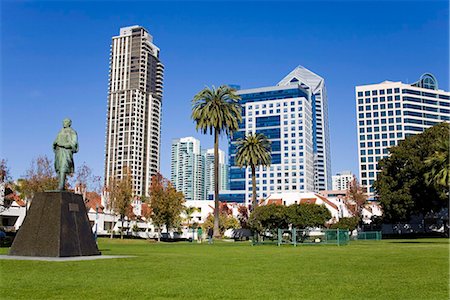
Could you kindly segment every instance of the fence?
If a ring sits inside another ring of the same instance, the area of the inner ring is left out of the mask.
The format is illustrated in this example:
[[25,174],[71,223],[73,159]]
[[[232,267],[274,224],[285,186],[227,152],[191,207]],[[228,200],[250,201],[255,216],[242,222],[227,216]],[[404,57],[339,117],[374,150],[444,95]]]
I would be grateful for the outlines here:
[[382,238],[382,232],[380,231],[367,231],[365,232],[358,232],[356,240],[381,240]]
[[336,229],[319,229],[309,230],[292,228],[294,229],[277,229],[276,231],[268,232],[262,235],[254,236],[253,245],[260,244],[276,244],[279,246],[285,244],[290,244],[295,246],[300,245],[322,245],[326,244],[337,245],[339,246],[348,244],[349,240],[349,234],[348,230]]

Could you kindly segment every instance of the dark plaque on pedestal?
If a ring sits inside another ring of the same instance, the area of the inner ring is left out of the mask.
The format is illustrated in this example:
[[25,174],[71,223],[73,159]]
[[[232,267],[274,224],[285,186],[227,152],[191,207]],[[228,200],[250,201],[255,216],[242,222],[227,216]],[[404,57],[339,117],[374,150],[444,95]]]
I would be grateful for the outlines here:
[[64,191],[51,192],[36,193],[26,217],[16,236],[10,250],[9,255],[24,256],[59,257],[81,256],[100,255],[91,228],[82,196],[77,194]]

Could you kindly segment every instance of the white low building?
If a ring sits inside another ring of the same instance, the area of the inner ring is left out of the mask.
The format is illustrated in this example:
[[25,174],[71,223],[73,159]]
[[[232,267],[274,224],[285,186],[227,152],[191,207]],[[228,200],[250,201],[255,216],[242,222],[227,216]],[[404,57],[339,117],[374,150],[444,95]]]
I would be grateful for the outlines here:
[[11,204],[7,207],[2,207],[2,211],[0,211],[0,229],[6,231],[17,231],[23,222],[25,218],[27,211],[25,201],[18,199],[16,200],[12,200]]
[[331,200],[319,194],[311,192],[300,193],[296,192],[287,192],[281,193],[272,194],[258,205],[276,204],[288,206],[294,204],[309,204],[324,205],[331,213],[332,217],[328,222],[334,223],[338,221],[341,217],[345,217],[348,211],[346,209],[345,205],[337,200]]
[[366,204],[362,210],[361,215],[362,219],[365,224],[370,224],[372,221],[372,217],[381,217],[383,213],[382,210],[382,209],[378,202],[373,202],[373,201]]

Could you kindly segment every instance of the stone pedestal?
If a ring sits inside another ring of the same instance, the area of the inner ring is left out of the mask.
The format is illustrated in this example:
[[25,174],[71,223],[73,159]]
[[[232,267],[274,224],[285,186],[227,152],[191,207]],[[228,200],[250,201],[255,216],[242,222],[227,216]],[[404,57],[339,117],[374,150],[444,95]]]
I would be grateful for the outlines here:
[[51,192],[37,193],[32,201],[31,205],[26,217],[15,238],[8,255],[25,256],[60,257],[100,255],[91,228],[82,196],[80,195],[63,191],[65,192]]

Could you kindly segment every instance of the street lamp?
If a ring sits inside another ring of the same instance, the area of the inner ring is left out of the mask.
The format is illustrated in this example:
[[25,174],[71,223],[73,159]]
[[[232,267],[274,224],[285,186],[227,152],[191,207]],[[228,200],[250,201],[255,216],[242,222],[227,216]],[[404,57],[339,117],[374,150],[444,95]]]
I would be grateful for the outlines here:
[[99,206],[100,205],[96,204],[96,209],[95,224],[95,240],[97,243],[97,238],[98,222],[98,214]]

